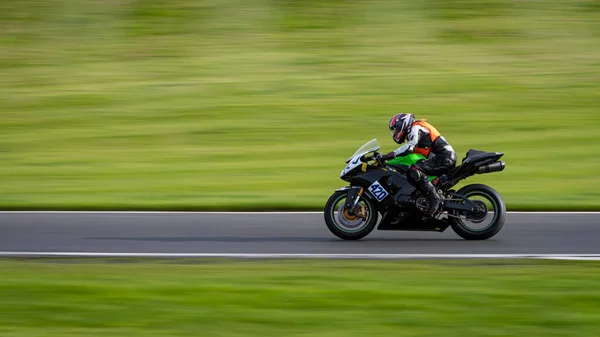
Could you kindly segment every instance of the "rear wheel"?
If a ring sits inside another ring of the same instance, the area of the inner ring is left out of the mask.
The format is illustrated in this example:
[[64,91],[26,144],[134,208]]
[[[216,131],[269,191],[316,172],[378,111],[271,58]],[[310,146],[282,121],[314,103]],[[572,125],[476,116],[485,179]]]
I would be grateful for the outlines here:
[[327,201],[324,211],[324,217],[328,228],[333,234],[342,239],[347,240],[358,240],[368,235],[374,228],[378,219],[378,213],[372,201],[362,196],[357,204],[353,214],[344,208],[347,195],[347,191],[336,191]]
[[503,226],[506,218],[506,207],[504,202],[500,195],[492,188],[488,186],[480,184],[473,184],[462,188],[456,193],[464,196],[476,206],[476,210],[472,212],[453,210],[450,214],[450,220],[451,226],[456,233],[463,238],[469,240],[485,240],[490,238],[497,234]]

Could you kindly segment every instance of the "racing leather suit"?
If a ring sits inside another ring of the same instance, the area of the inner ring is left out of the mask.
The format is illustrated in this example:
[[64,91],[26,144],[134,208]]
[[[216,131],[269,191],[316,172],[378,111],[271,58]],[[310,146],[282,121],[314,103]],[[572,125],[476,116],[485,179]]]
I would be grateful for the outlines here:
[[411,153],[418,153],[428,158],[418,162],[410,167],[407,175],[411,183],[423,194],[428,198],[431,209],[429,210],[432,215],[440,208],[442,197],[438,195],[434,187],[428,179],[427,175],[434,175],[438,176],[445,173],[455,167],[457,159],[456,153],[452,147],[438,131],[430,124],[424,120],[420,120],[413,123],[407,135],[407,143],[402,146],[393,152],[393,157],[402,156]]

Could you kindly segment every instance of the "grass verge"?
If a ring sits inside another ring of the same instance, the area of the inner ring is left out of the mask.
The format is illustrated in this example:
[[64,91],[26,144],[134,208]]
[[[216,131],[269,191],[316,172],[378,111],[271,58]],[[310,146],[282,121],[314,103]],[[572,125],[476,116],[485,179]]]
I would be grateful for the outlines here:
[[446,336],[484,335],[489,336],[596,336],[600,329],[599,288],[600,262],[518,261],[260,261],[166,260],[153,262],[123,259],[105,260],[6,260],[0,260],[0,335],[13,337],[46,336],[182,336],[186,335],[219,336]]

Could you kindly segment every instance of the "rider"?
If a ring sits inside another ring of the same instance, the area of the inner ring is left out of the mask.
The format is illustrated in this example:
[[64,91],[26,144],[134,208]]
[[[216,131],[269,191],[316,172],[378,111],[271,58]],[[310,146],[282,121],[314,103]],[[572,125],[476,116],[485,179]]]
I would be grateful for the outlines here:
[[413,114],[400,113],[393,116],[389,123],[389,128],[393,138],[396,143],[401,144],[408,138],[407,143],[396,150],[384,155],[380,155],[380,159],[384,161],[412,153],[422,154],[428,158],[410,166],[407,176],[409,181],[423,194],[427,197],[431,208],[428,213],[434,216],[442,204],[443,197],[439,195],[435,188],[428,179],[428,175],[434,175],[438,176],[446,172],[455,167],[457,159],[454,149],[436,129],[424,120],[416,120]]

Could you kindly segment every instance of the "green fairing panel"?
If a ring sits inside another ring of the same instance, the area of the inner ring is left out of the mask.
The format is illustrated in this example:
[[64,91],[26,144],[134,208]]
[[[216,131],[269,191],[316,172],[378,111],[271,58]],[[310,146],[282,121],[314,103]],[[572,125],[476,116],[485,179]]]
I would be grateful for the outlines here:
[[[423,160],[428,159],[424,156],[419,154],[413,153],[403,156],[397,157],[386,162],[391,165],[393,165],[410,166],[416,163],[420,160]],[[437,176],[428,176],[428,177],[430,181],[434,180]]]

